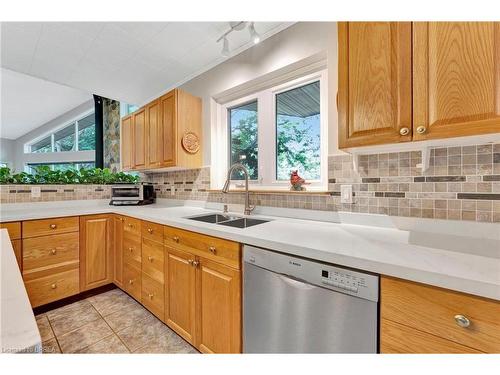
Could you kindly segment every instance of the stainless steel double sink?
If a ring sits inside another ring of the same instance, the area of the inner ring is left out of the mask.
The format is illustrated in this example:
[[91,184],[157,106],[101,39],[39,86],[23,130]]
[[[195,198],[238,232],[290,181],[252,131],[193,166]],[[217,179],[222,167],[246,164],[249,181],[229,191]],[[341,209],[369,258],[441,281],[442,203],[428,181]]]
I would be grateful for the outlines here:
[[245,228],[265,223],[270,220],[265,220],[252,218],[248,218],[242,217],[226,214],[207,214],[198,216],[186,217],[188,219],[203,222],[210,223],[232,227],[239,228]]

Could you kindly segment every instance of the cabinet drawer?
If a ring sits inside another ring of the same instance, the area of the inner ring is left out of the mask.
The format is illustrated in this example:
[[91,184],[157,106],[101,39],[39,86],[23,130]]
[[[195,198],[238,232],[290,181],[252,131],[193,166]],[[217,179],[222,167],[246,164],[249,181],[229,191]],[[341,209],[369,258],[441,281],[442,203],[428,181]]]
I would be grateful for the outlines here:
[[432,353],[436,354],[463,353],[482,353],[479,351],[459,344],[406,326],[386,319],[381,319],[381,326],[380,352],[385,354],[392,353],[412,353],[423,354]]
[[125,263],[129,263],[137,268],[141,269],[142,258],[141,253],[141,241],[139,236],[124,231],[123,240],[123,260]]
[[164,283],[164,245],[144,238],[143,237],[142,248],[142,272],[145,273],[154,279],[162,284]]
[[11,240],[21,239],[21,223],[19,222],[9,222],[7,223],[0,223],[0,229],[4,229],[3,228],[7,229],[9,236]]
[[142,276],[142,304],[155,315],[162,320],[164,320],[164,284],[157,281],[147,275],[143,271]]
[[31,280],[25,282],[26,289],[31,303],[32,307],[40,306],[79,293],[79,269],[74,269],[68,271],[62,272]]
[[135,267],[129,264],[125,263],[123,266],[123,279],[124,287],[125,291],[131,295],[135,299],[140,302],[141,300],[141,271]]
[[23,239],[23,271],[31,271],[35,269],[72,261],[79,261],[79,235],[77,232],[32,238]]
[[239,243],[192,232],[165,226],[164,228],[165,240],[166,245],[186,251],[191,252],[196,255],[239,269],[240,267],[240,252],[241,252]]
[[129,217],[124,216],[124,231],[125,233],[134,234],[138,236],[142,235],[141,234],[141,220]]
[[146,238],[155,241],[159,242],[163,244],[163,235],[164,237],[163,229],[163,225],[145,221],[142,221],[141,225],[142,231],[142,238]]
[[[451,341],[488,353],[500,353],[500,302],[412,282],[382,276],[381,283],[381,317]],[[455,320],[456,315],[463,315],[471,322],[467,328],[460,327]]]
[[79,231],[79,217],[66,217],[64,218],[58,218],[38,220],[27,221],[23,221],[22,226],[23,238],[27,238],[41,236]]

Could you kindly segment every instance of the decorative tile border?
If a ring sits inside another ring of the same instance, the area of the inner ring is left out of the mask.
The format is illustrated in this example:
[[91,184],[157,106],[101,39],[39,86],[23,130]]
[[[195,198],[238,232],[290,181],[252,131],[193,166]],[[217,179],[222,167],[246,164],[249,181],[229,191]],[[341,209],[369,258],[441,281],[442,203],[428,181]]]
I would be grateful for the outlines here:
[[[500,222],[500,143],[472,146],[435,148],[431,150],[429,169],[423,173],[417,165],[421,163],[421,153],[417,151],[366,155],[360,156],[358,172],[353,171],[352,157],[346,154],[329,157],[328,194],[290,193],[251,193],[251,203],[256,205],[278,207],[381,214],[393,216],[402,216],[443,219]],[[244,204],[244,194],[238,192],[226,194],[210,191],[210,168],[147,174],[141,176],[143,181],[153,182],[158,198],[201,200],[237,204]],[[110,199],[110,187],[106,185],[42,185],[41,198],[31,198],[30,187],[26,185],[5,185],[0,187],[1,203],[87,199]],[[340,186],[344,184],[351,184],[353,188],[353,204],[340,204]]]

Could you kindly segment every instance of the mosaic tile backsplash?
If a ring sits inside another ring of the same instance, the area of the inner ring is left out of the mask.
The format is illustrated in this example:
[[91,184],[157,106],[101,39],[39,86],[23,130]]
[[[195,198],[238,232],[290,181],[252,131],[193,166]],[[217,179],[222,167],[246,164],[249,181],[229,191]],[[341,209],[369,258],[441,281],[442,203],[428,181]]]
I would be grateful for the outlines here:
[[[369,213],[411,217],[492,222],[500,222],[500,143],[471,146],[435,148],[431,150],[429,169],[423,173],[420,167],[421,155],[419,151],[363,155],[359,158],[358,173],[353,170],[352,156],[348,155],[330,156],[329,161],[329,176],[328,193],[251,193],[251,204],[265,206]],[[244,193],[223,194],[219,192],[210,191],[210,168],[189,170],[144,174],[141,179],[156,184],[155,189],[159,198],[203,200],[233,204],[244,204]],[[43,185],[41,201],[56,200],[109,198],[109,186],[80,185],[64,186],[47,186]],[[25,191],[29,191],[29,185],[7,185],[1,187],[1,203],[35,201]],[[340,188],[342,184],[353,184],[353,204],[340,204]]]

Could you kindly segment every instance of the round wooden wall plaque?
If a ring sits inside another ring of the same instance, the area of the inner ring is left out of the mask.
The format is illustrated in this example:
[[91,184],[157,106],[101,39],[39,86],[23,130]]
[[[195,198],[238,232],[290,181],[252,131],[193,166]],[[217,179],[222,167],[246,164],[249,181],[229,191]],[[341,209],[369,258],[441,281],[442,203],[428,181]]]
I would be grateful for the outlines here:
[[194,154],[198,152],[200,148],[200,142],[199,138],[197,134],[193,132],[187,132],[183,135],[182,140],[182,145],[185,150],[189,153]]

